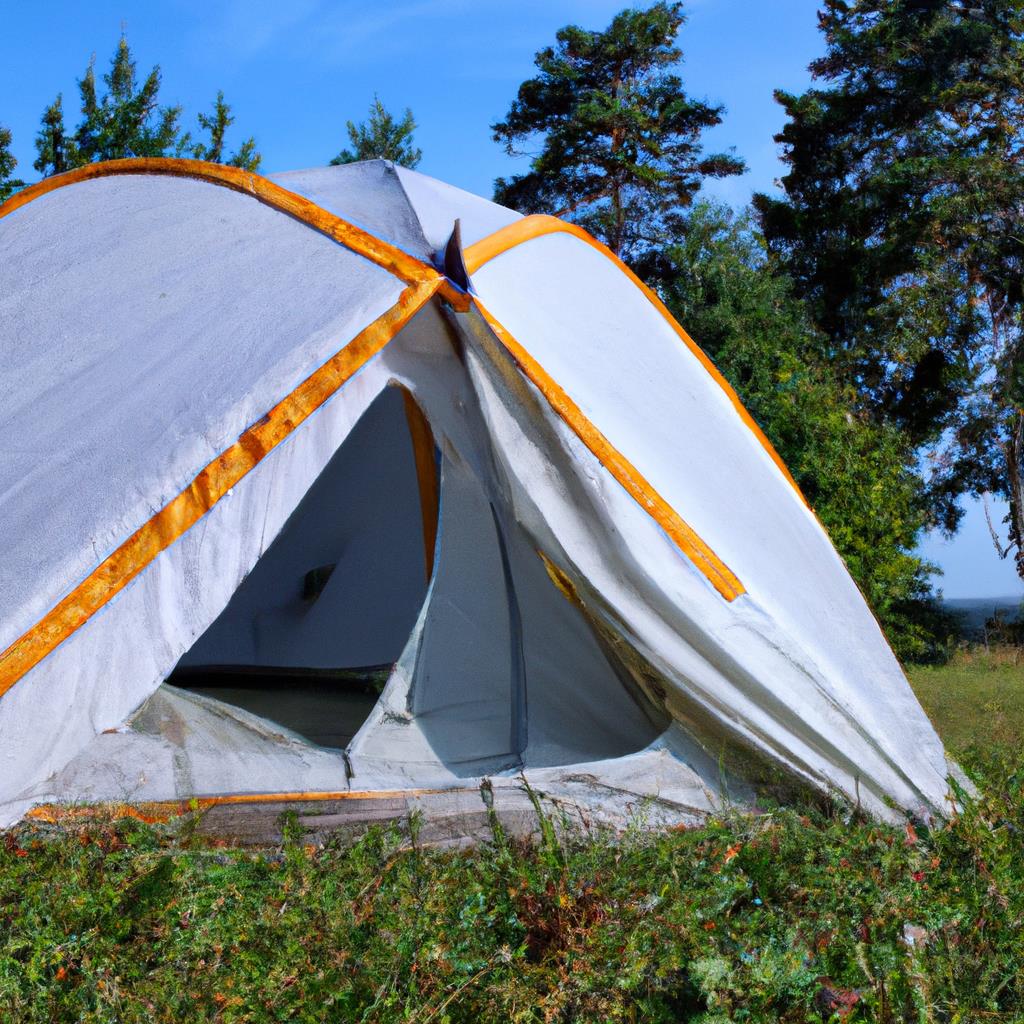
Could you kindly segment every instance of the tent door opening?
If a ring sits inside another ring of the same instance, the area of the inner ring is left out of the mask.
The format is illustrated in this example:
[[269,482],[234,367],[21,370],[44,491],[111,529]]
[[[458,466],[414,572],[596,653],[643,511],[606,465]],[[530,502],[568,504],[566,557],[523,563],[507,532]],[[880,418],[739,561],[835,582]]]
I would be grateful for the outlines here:
[[422,452],[430,431],[410,396],[397,387],[387,388],[368,408],[219,617],[182,658],[166,682],[243,709],[293,731],[318,746],[344,749],[371,712],[390,670],[405,645],[425,596],[432,549],[425,554],[424,518],[420,475],[432,468],[422,461],[435,457],[432,447]]

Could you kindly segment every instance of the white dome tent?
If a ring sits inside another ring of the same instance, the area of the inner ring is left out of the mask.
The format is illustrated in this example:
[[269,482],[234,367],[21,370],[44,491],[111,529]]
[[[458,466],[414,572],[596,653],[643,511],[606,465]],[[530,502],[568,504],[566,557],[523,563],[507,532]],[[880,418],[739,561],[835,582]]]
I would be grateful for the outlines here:
[[[521,773],[545,790],[613,815],[645,797],[671,817],[699,816],[726,799],[753,800],[748,782],[768,775],[842,797],[879,816],[943,813],[951,765],[846,568],[775,453],[712,365],[650,292],[604,248],[569,223],[516,213],[386,161],[263,176],[196,161],[153,159],[91,165],[24,190],[0,208],[0,427],[5,438],[0,473],[0,824],[36,806],[89,800],[200,801],[219,806],[467,793],[491,776],[496,794],[513,792]],[[280,708],[301,691],[312,732],[205,697],[188,680],[220,672],[232,679],[276,676]],[[384,690],[353,738],[332,723],[334,679],[366,666],[387,666]]]

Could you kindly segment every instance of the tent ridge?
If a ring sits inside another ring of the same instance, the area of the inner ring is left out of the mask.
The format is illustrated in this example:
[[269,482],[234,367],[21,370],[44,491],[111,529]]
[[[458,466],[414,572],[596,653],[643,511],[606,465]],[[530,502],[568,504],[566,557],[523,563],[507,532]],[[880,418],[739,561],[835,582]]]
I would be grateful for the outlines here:
[[433,281],[445,299],[457,309],[465,309],[467,298],[463,292],[444,278],[435,268],[303,197],[258,174],[231,166],[184,158],[148,157],[116,160],[93,163],[47,178],[16,193],[0,206],[0,220],[43,195],[63,187],[90,180],[117,175],[161,175],[196,179],[248,195],[317,231],[409,284]]
[[489,261],[514,248],[531,240],[553,233],[567,233],[586,243],[610,260],[637,286],[724,392],[744,422],[782,473],[805,506],[811,508],[788,468],[764,433],[745,407],[735,391],[703,350],[674,318],[657,294],[638,277],[624,262],[602,243],[579,226],[550,215],[534,214],[506,226],[467,247],[463,253],[467,270],[472,274]]
[[432,247],[427,237],[427,233],[419,214],[403,182],[402,177],[398,172],[393,160],[384,161],[397,184],[406,205],[417,225],[423,241],[424,250],[430,252]]
[[189,529],[268,454],[282,442],[402,330],[412,317],[440,290],[440,276],[409,285],[391,308],[371,323],[244,432],[233,444],[209,463],[177,496],[167,503],[77,585],[38,622],[0,654],[0,698],[43,659],[84,624]]

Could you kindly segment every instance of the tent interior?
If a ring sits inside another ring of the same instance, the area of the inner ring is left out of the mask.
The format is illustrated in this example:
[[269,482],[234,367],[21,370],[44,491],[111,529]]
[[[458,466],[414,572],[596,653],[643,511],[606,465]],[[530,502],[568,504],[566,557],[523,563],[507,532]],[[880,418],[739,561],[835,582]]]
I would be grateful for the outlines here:
[[389,387],[368,409],[218,618],[179,662],[167,682],[240,707],[276,722],[324,747],[345,748],[368,715],[390,668],[397,661],[416,620],[427,589],[420,498],[403,392]]
[[[372,713],[397,662],[408,662],[409,671],[387,689],[402,704],[438,763],[455,776],[594,761],[642,750],[668,726],[666,717],[646,698],[607,640],[559,588],[521,528],[452,451],[444,455],[429,440],[439,481],[437,507],[430,508],[431,487],[422,487],[413,438],[420,412],[408,393],[398,386],[386,388],[368,408],[219,617],[180,660],[167,683],[259,716],[320,748],[346,749],[365,723],[369,736],[363,746],[371,759],[404,761],[386,731],[374,738]],[[132,720],[136,729],[153,721],[143,708]],[[421,742],[411,760],[423,760]]]

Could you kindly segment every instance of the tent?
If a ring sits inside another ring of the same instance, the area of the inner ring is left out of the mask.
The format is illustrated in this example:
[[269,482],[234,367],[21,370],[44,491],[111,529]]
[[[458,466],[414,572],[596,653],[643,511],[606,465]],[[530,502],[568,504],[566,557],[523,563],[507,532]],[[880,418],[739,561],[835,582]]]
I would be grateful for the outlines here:
[[251,801],[472,791],[484,777],[505,792],[521,777],[600,811],[651,802],[678,815],[699,815],[727,800],[751,802],[762,783],[832,793],[881,817],[942,813],[952,766],[855,584],[779,458],[714,366],[648,289],[604,247],[569,222],[518,213],[385,161],[269,175],[182,159],[144,159],[91,165],[22,190],[0,208],[0,365],[2,372],[0,491],[0,821],[14,821],[33,805],[97,799]]

